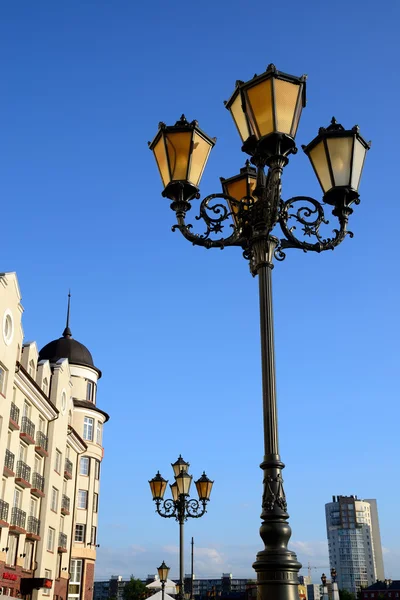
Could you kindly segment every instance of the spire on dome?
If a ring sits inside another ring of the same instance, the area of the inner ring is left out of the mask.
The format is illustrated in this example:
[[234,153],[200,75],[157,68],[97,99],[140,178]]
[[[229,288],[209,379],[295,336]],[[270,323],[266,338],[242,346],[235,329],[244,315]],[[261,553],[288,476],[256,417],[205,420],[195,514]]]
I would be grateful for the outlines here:
[[72,336],[72,334],[69,326],[70,314],[70,302],[71,294],[69,289],[68,299],[67,314],[66,322],[66,326],[63,332],[63,337],[66,338],[71,338]]

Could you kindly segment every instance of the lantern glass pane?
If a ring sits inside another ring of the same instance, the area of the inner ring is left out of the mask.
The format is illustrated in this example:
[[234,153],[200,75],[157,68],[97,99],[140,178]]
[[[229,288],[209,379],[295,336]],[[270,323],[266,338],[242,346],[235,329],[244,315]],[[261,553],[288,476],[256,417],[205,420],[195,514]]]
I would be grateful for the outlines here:
[[176,481],[178,489],[178,493],[188,495],[189,493],[191,483],[192,479],[192,476],[191,476],[186,473],[182,472],[176,477]]
[[178,500],[178,491],[177,484],[175,483],[173,484],[171,484],[170,487],[172,495],[173,500],[176,501]]
[[187,181],[187,172],[189,159],[190,155],[192,135],[192,130],[187,131],[168,133],[166,135],[166,143],[170,168],[171,181],[175,181],[179,180],[183,181]]
[[173,469],[175,477],[179,475],[181,471],[187,472],[189,467],[190,466],[188,462],[184,461],[184,460],[180,454],[176,462],[171,465]]
[[202,481],[200,480],[196,482],[196,484],[198,495],[200,500],[209,500],[210,495],[213,483],[214,482],[208,481],[210,480]]
[[230,111],[241,138],[243,142],[246,141],[251,134],[248,128],[247,120],[242,108],[242,100],[241,95],[239,92],[236,98],[230,107]]
[[351,181],[351,187],[356,190],[358,190],[359,185],[362,171],[367,149],[356,137],[354,141],[353,160],[353,167]]
[[274,79],[275,110],[276,112],[276,125],[277,131],[291,136],[293,120],[295,116],[299,94],[301,89],[301,85],[279,79]]
[[298,96],[296,109],[294,119],[292,126],[292,129],[290,134],[292,138],[295,138],[297,131],[302,111],[303,105],[303,85],[302,85],[300,86],[299,87],[299,92]]
[[327,143],[335,186],[346,186],[350,185],[350,173],[352,157],[353,141],[354,137],[353,135],[349,137],[342,137],[328,138]]
[[250,105],[250,110],[248,110],[248,116],[253,126],[254,132],[258,138],[269,134],[274,131],[272,99],[272,90],[271,79],[268,79],[257,84],[247,90],[247,96],[246,111]]
[[333,187],[330,175],[327,158],[323,141],[320,141],[309,153],[309,157],[315,170],[320,183],[322,188],[325,193]]
[[[242,178],[231,182],[226,185],[227,194],[239,201],[244,198],[247,194],[247,176]],[[236,213],[238,209],[235,204],[233,209]]]
[[202,136],[195,132],[194,134],[192,155],[189,175],[188,179],[193,185],[198,186],[199,184],[212,146]]
[[153,495],[153,499],[159,498],[163,498],[165,491],[167,483],[168,482],[162,479],[155,478],[149,482],[152,494]]
[[160,173],[164,187],[166,187],[170,181],[170,177],[165,146],[164,141],[164,137],[162,134],[160,138],[153,150],[155,157]]

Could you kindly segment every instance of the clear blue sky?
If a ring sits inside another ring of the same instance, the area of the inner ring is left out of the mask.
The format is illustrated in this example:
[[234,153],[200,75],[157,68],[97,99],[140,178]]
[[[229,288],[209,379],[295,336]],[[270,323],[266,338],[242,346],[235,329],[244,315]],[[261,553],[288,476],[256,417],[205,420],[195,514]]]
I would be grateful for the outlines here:
[[[160,119],[172,124],[183,112],[217,140],[202,181],[202,194],[219,191],[219,176],[232,177],[244,163],[240,140],[222,101],[230,96],[236,79],[248,79],[274,62],[279,69],[297,75],[308,73],[308,101],[297,136],[297,144],[308,143],[333,115],[347,127],[359,124],[363,135],[372,141],[361,184],[361,202],[350,223],[355,235],[334,252],[310,256],[294,250],[274,269],[274,287],[281,454],[287,467],[284,473],[295,548],[304,564],[327,565],[324,505],[336,493],[378,498],[387,577],[400,578],[400,526],[398,517],[399,391],[398,179],[399,83],[398,79],[400,3],[349,0],[272,3],[231,0],[192,2],[175,1],[91,0],[2,2],[0,29],[1,83],[0,110],[0,192],[2,207],[1,271],[17,271],[23,293],[25,338],[37,340],[39,347],[62,334],[68,287],[72,289],[72,333],[89,347],[104,375],[99,387],[98,404],[112,415],[105,431],[97,578],[115,574],[146,576],[165,559],[177,576],[177,523],[156,516],[147,483],[158,469],[171,480],[171,464],[181,452],[196,477],[204,470],[216,481],[207,516],[187,524],[187,557],[191,534],[196,538],[196,575],[207,576],[229,571],[238,576],[250,575],[255,552],[262,547],[258,534],[260,505],[262,444],[257,281],[252,279],[239,250],[209,251],[193,247],[171,230],[174,215],[161,195],[161,183],[147,143],[155,133]],[[320,196],[320,189],[306,157],[300,152],[285,170],[283,197],[301,194]]]

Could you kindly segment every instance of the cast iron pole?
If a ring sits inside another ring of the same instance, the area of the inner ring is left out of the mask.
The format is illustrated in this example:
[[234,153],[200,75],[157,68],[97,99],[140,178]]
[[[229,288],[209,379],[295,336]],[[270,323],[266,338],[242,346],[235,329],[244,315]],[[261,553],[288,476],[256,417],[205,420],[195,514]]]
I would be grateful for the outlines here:
[[191,600],[193,600],[194,596],[193,593],[194,573],[194,539],[192,536],[191,541]]
[[287,545],[291,535],[291,529],[288,522],[287,507],[281,472],[284,467],[279,456],[274,345],[274,336],[272,298],[272,262],[277,240],[271,237],[264,237],[255,242],[252,249],[259,279],[260,320],[262,372],[264,441],[264,460],[260,466],[264,472],[262,508],[260,534],[265,546],[264,550],[260,551],[253,566],[257,573],[258,589],[258,599],[263,600],[298,600],[298,572],[301,567],[295,554],[288,549]]
[[179,595],[179,600],[184,600],[184,533],[185,497],[182,493],[179,498],[180,506],[179,522],[180,538],[180,549],[179,547],[180,555],[180,572]]

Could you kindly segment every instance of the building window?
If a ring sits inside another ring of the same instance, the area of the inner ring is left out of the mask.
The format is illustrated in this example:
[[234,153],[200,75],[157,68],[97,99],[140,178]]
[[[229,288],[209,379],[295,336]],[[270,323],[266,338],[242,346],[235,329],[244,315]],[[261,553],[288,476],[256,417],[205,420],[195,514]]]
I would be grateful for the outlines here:
[[92,545],[96,545],[97,533],[97,528],[94,526],[92,526],[91,531],[91,543]]
[[7,310],[4,315],[3,320],[3,337],[4,341],[7,346],[11,344],[13,337],[13,322],[12,315],[10,310]]
[[51,496],[51,510],[54,510],[52,511],[57,512],[58,508],[58,504],[59,490],[54,487],[52,487]]
[[33,360],[31,360],[30,362],[29,360],[28,371],[29,375],[33,378],[34,378],[35,372],[35,364]]
[[25,444],[20,444],[19,449],[19,460],[25,463],[27,462],[27,446],[23,445]]
[[85,532],[85,528],[86,528],[85,524],[76,524],[75,527],[75,542],[84,542]]
[[93,402],[93,395],[94,385],[92,381],[87,380],[86,396],[86,400]]
[[99,480],[100,476],[100,461],[96,459],[95,460],[95,479],[98,480]]
[[34,551],[34,542],[25,541],[24,553],[25,555],[23,568],[26,570],[31,570],[32,568],[33,557]]
[[84,424],[83,437],[84,439],[89,441],[93,441],[93,435],[94,419],[89,417],[84,417]]
[[87,509],[87,496],[88,492],[85,490],[80,490],[82,489],[78,490],[77,508],[80,509]]
[[102,441],[102,425],[100,421],[97,421],[96,432],[96,442],[101,445]]
[[82,559],[71,559],[70,566],[70,577],[68,589],[68,598],[78,599],[80,596],[80,591],[82,572]]
[[56,530],[51,527],[48,528],[47,545],[47,550],[51,552],[55,551],[54,550],[55,531]]
[[31,412],[31,406],[25,399],[23,407],[23,416],[29,418],[30,420]]
[[8,538],[7,546],[8,548],[6,560],[6,564],[9,565],[14,566],[16,563],[17,552],[18,546],[18,536],[14,535],[9,535]]
[[90,461],[89,457],[81,457],[80,460],[80,475],[88,476],[89,475],[89,471]]
[[61,400],[61,405],[62,413],[64,414],[66,410],[67,402],[67,396],[65,392],[63,390]]
[[6,369],[5,371],[4,367],[0,366],[0,393],[4,395],[5,390],[6,376]]
[[20,508],[21,504],[22,493],[21,492],[19,489],[15,488],[14,493],[13,506],[16,508]]
[[46,434],[46,423],[44,419],[40,416],[39,417],[38,431],[43,432],[41,433]]
[[48,383],[48,379],[44,377],[42,386],[44,394],[47,395],[48,393],[49,388]]
[[30,516],[35,517],[37,516],[37,500],[36,500],[33,498],[31,498],[30,501]]
[[94,493],[93,500],[93,512],[98,512],[98,493]]
[[[44,573],[44,577],[51,580],[52,576],[52,571],[47,569],[45,569]],[[48,596],[50,595],[51,591],[51,589],[49,588],[43,588],[42,591],[43,595]]]
[[56,448],[55,459],[54,470],[58,473],[60,474],[61,472],[62,458],[62,453],[57,449]]
[[[62,553],[58,553],[57,560],[56,577],[59,578],[61,577],[62,571],[62,559],[63,555]],[[57,600],[57,598],[54,599]]]

